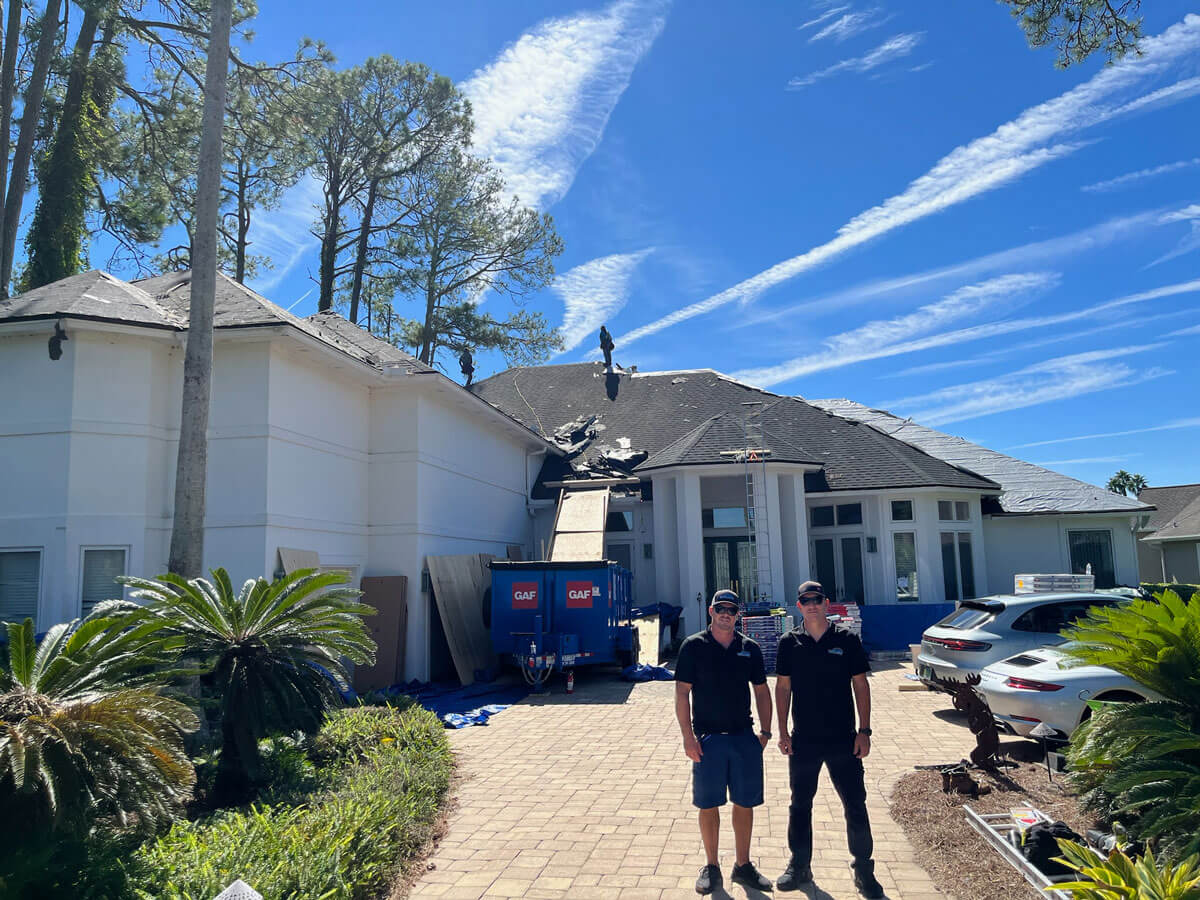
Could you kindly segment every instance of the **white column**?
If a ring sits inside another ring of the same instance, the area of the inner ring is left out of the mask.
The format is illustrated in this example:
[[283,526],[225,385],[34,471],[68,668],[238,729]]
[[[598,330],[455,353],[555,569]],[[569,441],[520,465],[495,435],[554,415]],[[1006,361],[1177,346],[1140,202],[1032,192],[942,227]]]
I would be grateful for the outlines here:
[[675,480],[669,476],[652,477],[653,505],[653,548],[656,601],[673,605],[680,605],[682,599],[679,588],[676,524],[676,501]]
[[699,631],[705,623],[703,612],[708,607],[704,596],[705,586],[700,479],[698,475],[685,471],[675,477],[676,518],[678,555],[679,591],[684,610],[685,629],[689,632]]
[[[797,565],[801,582],[811,579],[811,563],[809,554],[808,533],[808,516],[806,506],[806,497],[803,474],[797,473],[793,479],[793,503],[795,511],[795,522]],[[799,583],[793,587],[799,588]]]
[[769,470],[765,484],[766,494],[765,498],[766,510],[770,531],[769,557],[768,561],[773,594],[770,599],[777,606],[788,606],[788,594],[784,571],[783,537],[785,533],[782,523],[780,493],[780,474]]

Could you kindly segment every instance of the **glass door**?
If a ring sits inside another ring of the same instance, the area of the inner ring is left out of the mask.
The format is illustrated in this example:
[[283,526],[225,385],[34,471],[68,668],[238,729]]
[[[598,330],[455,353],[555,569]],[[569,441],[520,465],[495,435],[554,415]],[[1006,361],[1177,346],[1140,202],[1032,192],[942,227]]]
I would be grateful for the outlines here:
[[862,553],[863,540],[860,535],[813,539],[812,556],[816,579],[832,602],[861,604],[865,602],[865,588]]

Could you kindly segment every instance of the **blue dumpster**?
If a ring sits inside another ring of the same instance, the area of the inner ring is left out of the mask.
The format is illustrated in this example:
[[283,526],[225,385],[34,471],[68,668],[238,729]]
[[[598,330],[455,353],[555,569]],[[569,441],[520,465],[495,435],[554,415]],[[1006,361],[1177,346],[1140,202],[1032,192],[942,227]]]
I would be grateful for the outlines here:
[[562,562],[492,561],[491,632],[495,653],[519,666],[530,684],[544,681],[551,671],[596,664],[627,663],[637,660],[636,630],[630,619],[632,604],[632,574],[626,569],[610,561]]

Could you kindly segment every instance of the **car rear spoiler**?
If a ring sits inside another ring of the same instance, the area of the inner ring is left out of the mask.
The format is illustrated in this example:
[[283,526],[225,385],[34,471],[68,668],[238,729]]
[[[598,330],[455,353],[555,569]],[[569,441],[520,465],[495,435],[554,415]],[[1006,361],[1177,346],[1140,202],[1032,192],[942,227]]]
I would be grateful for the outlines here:
[[960,601],[960,606],[987,612],[993,614],[997,614],[1005,610],[1006,606],[1005,602],[1001,600],[995,599],[977,600],[972,599]]

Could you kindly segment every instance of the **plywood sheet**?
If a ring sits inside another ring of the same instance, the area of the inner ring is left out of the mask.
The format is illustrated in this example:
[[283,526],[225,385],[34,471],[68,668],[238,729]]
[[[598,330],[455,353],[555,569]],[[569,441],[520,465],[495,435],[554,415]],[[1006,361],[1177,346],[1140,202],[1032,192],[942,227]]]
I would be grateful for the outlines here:
[[405,650],[408,616],[406,575],[366,577],[361,578],[362,602],[376,610],[376,615],[366,617],[365,621],[377,646],[376,663],[372,666],[356,666],[354,674],[354,689],[361,693],[372,689],[385,688],[404,681]]
[[300,569],[314,569],[319,568],[319,554],[315,551],[291,548],[279,547],[278,549],[281,565],[284,571],[289,574]]
[[495,557],[488,554],[430,556],[426,558],[435,600],[440,614],[456,672],[463,685],[473,684],[475,670],[491,668],[495,662],[490,636],[484,625],[481,612],[484,593],[491,583],[491,574],[487,564]]
[[604,532],[588,532],[586,533],[562,533],[555,535],[550,554],[550,561],[577,561],[602,560],[604,555]]
[[556,533],[576,532],[603,532],[605,524],[609,495],[608,489],[581,491],[563,491],[556,522]]
[[648,665],[657,665],[659,661],[660,633],[660,618],[656,615],[632,620],[639,636],[639,652],[638,663]]

